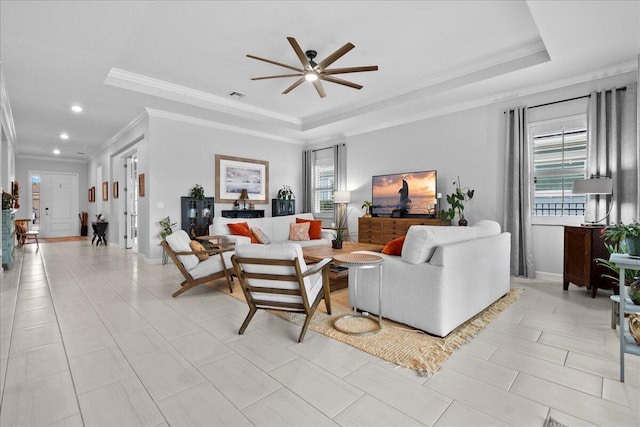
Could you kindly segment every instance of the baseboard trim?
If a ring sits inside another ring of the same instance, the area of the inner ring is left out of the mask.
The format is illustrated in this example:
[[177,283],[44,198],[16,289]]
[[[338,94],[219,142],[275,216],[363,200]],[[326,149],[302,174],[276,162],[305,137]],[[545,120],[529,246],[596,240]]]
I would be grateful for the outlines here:
[[563,276],[562,274],[552,273],[546,272],[536,271],[536,279],[546,280],[548,281],[559,282],[559,283],[563,281]]

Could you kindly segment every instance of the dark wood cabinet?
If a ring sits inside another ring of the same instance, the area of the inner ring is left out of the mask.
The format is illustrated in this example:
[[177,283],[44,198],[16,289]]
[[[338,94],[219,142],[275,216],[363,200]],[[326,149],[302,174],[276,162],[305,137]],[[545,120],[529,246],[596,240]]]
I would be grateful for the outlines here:
[[410,226],[415,225],[433,225],[437,226],[450,225],[450,221],[443,222],[439,219],[427,218],[399,218],[377,217],[360,217],[358,223],[358,243],[370,243],[383,245],[396,238],[406,235]]
[[255,210],[243,209],[241,210],[222,210],[221,213],[222,217],[229,218],[263,218],[265,210]]
[[181,229],[188,233],[192,239],[198,236],[209,235],[209,225],[211,224],[214,213],[214,197],[206,197],[202,199],[199,199],[191,197],[181,197]]
[[608,259],[610,254],[604,245],[601,235],[605,226],[566,226],[564,229],[564,258],[563,281],[563,289],[567,290],[570,283],[579,286],[587,287],[591,292],[592,298],[595,297],[598,288],[613,289],[617,291],[610,281],[602,278],[602,274],[606,274],[608,272],[606,268],[595,261],[596,258]]
[[272,199],[272,217],[278,216],[295,215],[295,200],[276,199]]

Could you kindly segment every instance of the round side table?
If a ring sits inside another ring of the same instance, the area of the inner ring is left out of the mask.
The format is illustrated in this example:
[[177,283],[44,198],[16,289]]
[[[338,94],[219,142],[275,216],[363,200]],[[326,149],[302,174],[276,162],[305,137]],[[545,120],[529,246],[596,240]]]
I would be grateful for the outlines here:
[[[382,270],[383,258],[376,255],[354,253],[340,254],[333,257],[335,263],[348,267],[350,272],[353,271],[354,275],[354,295],[357,295],[358,281],[358,270],[363,269],[378,268],[378,317],[377,321],[372,317],[366,314],[361,314],[357,313],[355,305],[353,309],[354,313],[337,317],[333,320],[332,325],[335,329],[343,333],[351,335],[364,336],[374,334],[380,331],[382,326],[381,321],[382,317],[381,306],[381,296]],[[376,329],[363,332],[355,332],[344,329],[338,325],[338,322],[344,319],[352,319],[355,318],[366,318],[376,323]]]

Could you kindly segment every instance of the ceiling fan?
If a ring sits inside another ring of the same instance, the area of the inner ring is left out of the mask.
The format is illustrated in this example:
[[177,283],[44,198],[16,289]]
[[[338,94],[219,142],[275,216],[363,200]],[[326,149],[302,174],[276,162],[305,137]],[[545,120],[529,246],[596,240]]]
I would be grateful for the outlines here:
[[298,72],[295,74],[287,74],[259,77],[252,78],[251,80],[259,80],[292,77],[299,77],[299,79],[281,93],[287,94],[300,85],[306,80],[312,82],[320,97],[324,98],[326,94],[321,84],[320,80],[343,85],[360,90],[364,86],[338,78],[333,75],[359,72],[374,71],[378,71],[378,66],[367,66],[340,68],[328,69],[328,67],[356,46],[351,43],[347,43],[317,64],[314,59],[317,55],[317,51],[311,50],[303,52],[295,38],[291,37],[286,37],[291,45],[302,65],[302,68],[292,66],[271,60],[247,54],[247,57],[283,67]]

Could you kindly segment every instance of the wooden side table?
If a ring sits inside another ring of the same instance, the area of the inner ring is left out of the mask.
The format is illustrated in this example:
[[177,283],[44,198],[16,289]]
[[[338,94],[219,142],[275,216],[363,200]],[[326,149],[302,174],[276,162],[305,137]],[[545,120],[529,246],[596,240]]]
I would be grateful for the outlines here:
[[361,336],[371,335],[380,331],[382,326],[381,294],[382,278],[382,270],[383,258],[376,255],[353,253],[335,255],[333,258],[336,263],[347,267],[354,270],[354,294],[357,294],[358,282],[358,277],[357,272],[359,269],[378,268],[378,317],[376,329],[370,331],[360,332],[349,331],[341,327],[338,322],[345,319],[360,318],[366,318],[375,321],[375,319],[366,314],[358,314],[354,305],[353,314],[349,314],[338,317],[333,320],[332,324],[335,329],[345,334]]
[[611,288],[611,284],[605,281],[601,276],[607,273],[606,267],[597,264],[595,260],[597,258],[608,259],[609,253],[605,246],[601,236],[604,226],[581,226],[579,227],[569,226],[564,227],[564,249],[563,290],[568,290],[569,284],[572,283],[577,286],[586,286],[591,292],[592,298],[595,298],[598,288]]

